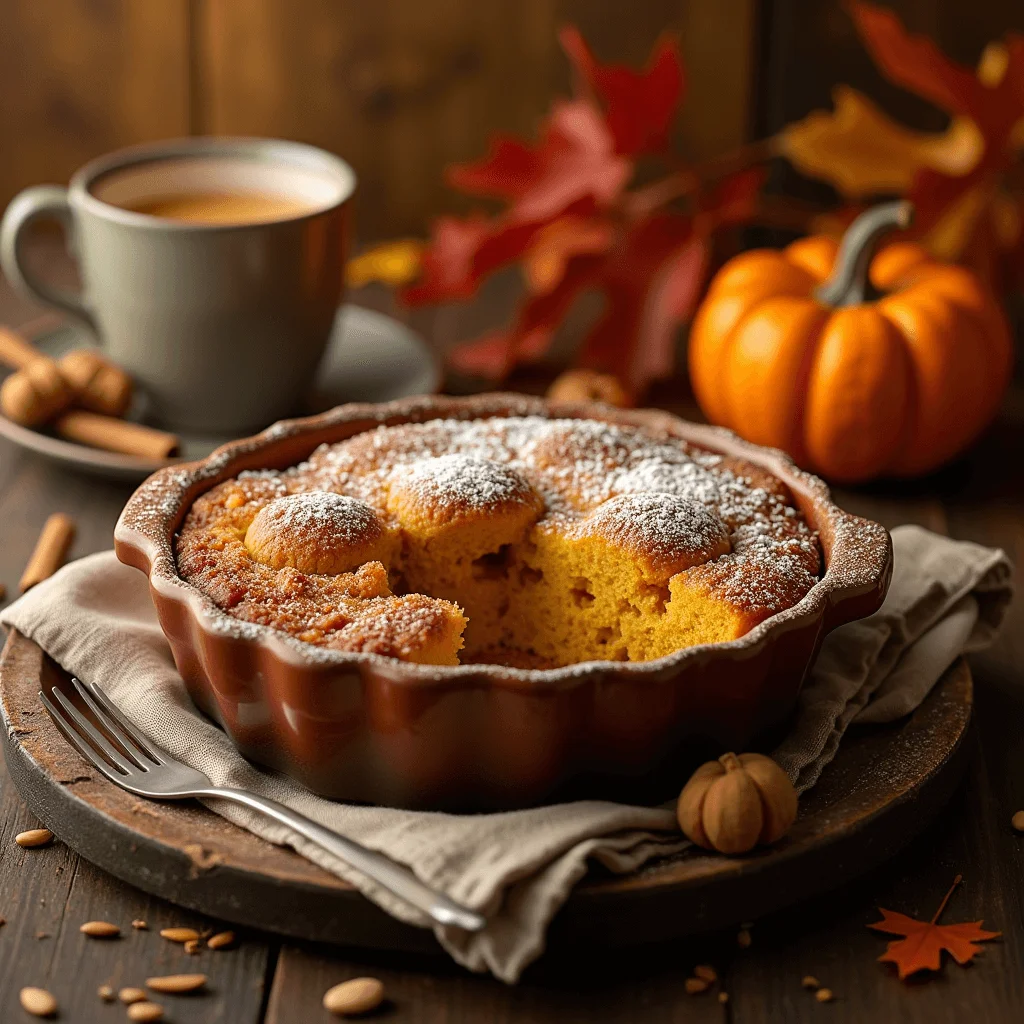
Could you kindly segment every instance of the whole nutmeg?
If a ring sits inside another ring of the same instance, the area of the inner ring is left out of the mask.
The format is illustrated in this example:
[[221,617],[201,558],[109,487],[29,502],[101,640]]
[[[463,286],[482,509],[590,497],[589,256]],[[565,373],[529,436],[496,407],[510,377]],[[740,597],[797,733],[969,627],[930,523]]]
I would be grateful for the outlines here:
[[677,817],[682,830],[695,844],[727,854],[745,853],[757,845],[774,843],[786,833],[796,819],[798,799],[794,787],[784,772],[771,758],[755,753],[740,754],[726,753],[716,761],[708,762],[696,770],[680,794],[677,806]]
[[586,369],[570,369],[563,373],[553,381],[548,390],[547,397],[554,400],[567,401],[595,401],[622,408],[632,404],[627,393],[615,376]]

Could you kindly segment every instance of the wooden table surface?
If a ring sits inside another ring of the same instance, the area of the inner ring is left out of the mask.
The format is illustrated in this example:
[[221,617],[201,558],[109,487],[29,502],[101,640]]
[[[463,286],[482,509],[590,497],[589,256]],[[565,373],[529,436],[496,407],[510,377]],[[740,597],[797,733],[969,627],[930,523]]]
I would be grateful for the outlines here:
[[[26,851],[13,843],[15,834],[36,824],[0,766],[0,948],[0,1022],[30,1020],[17,1003],[22,985],[45,986],[59,999],[62,1020],[78,1023],[125,1020],[123,1006],[103,1004],[96,995],[98,985],[137,985],[153,974],[202,971],[211,977],[207,995],[160,997],[172,1022],[300,1023],[331,1020],[320,1002],[328,986],[367,973],[385,981],[390,998],[379,1019],[446,1024],[465,1022],[587,1022],[710,1021],[740,1024],[768,1021],[1018,1022],[1024,1019],[1024,837],[1011,829],[1010,816],[1024,805],[1024,605],[1017,601],[999,643],[971,660],[976,680],[976,715],[968,777],[956,797],[929,830],[889,864],[843,890],[754,923],[750,948],[739,948],[734,932],[607,956],[561,954],[535,964],[516,988],[465,971],[443,958],[421,958],[299,945],[262,934],[243,934],[236,950],[189,956],[156,933],[166,926],[214,927],[218,925],[126,886],[83,861],[59,841],[44,849]],[[839,504],[891,527],[909,522],[1005,549],[1016,562],[1024,555],[1024,395],[1016,389],[999,421],[971,456],[926,482],[837,493]],[[68,512],[79,524],[73,557],[109,548],[114,520],[132,488],[65,471],[0,441],[0,579],[12,594],[43,519],[54,510]],[[941,972],[903,985],[890,966],[876,962],[887,940],[866,928],[882,906],[929,919],[957,873],[966,879],[943,916],[947,922],[978,920],[1004,934],[965,969],[948,960]],[[471,307],[417,315],[415,323],[439,349],[494,322],[509,299],[499,288]],[[684,980],[697,963],[714,964],[729,1001],[685,993]],[[0,284],[0,322],[18,326],[39,313]],[[122,923],[126,931],[110,943],[84,937],[77,926],[94,918]],[[810,973],[835,992],[833,1003],[820,1005],[800,983]],[[654,400],[686,410],[680,384],[659,389]],[[356,299],[386,309],[387,298],[367,290]],[[147,932],[126,927],[135,918],[149,922]]]

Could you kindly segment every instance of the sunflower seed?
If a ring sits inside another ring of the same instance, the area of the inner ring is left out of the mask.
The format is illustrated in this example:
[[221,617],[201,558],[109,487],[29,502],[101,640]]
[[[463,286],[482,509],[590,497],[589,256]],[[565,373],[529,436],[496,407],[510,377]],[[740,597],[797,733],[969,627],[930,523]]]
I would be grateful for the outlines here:
[[24,848],[34,848],[44,846],[52,842],[54,835],[51,831],[45,828],[36,828],[19,833],[15,837],[15,842],[20,846]]
[[363,977],[349,980],[333,987],[326,992],[323,998],[323,1007],[336,1015],[352,1015],[365,1013],[379,1006],[384,998],[384,987],[382,982],[375,978]]
[[112,938],[120,935],[120,927],[110,922],[102,921],[91,921],[85,923],[80,926],[80,932],[92,937],[105,938]]
[[128,1007],[127,1014],[129,1019],[135,1022],[152,1022],[159,1021],[163,1016],[163,1007],[159,1004],[147,1001],[140,1001],[132,1004]]
[[164,993],[181,993],[194,991],[204,986],[208,977],[204,974],[180,974],[178,975],[162,976],[147,978],[146,983],[147,987],[156,991]]
[[46,990],[36,987],[23,987],[20,991],[19,997],[21,1005],[28,1013],[40,1017],[47,1017],[56,1014],[58,1007],[55,998]]

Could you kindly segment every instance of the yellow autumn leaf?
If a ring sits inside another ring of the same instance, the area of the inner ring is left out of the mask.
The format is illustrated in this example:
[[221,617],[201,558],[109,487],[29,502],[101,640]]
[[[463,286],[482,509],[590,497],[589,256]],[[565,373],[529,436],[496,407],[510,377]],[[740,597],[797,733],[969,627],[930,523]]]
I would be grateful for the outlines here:
[[965,118],[955,118],[945,132],[931,133],[912,131],[893,121],[862,94],[847,86],[838,86],[834,92],[834,110],[814,112],[784,129],[780,137],[782,152],[801,173],[827,181],[848,199],[855,200],[886,192],[903,193],[908,190],[916,173],[925,167],[959,177],[969,172],[982,155],[984,140],[973,122]]
[[346,268],[346,281],[349,287],[358,288],[373,282],[379,282],[392,287],[399,287],[415,279],[419,274],[425,243],[415,239],[402,239],[374,246],[348,261]]

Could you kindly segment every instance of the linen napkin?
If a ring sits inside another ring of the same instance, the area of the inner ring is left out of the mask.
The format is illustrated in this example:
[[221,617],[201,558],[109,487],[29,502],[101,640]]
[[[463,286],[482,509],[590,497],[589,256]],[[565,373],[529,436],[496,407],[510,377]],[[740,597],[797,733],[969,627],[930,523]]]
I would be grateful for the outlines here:
[[[333,829],[410,866],[424,880],[488,916],[488,927],[477,935],[434,926],[439,941],[458,962],[512,983],[543,950],[547,926],[593,860],[620,874],[688,846],[676,830],[673,808],[584,801],[500,814],[456,815],[341,804],[319,798],[284,776],[257,768],[239,755],[224,733],[195,710],[177,673],[149,599],[147,578],[106,552],[73,562],[6,609],[0,622],[32,638],[68,671],[101,685],[127,716],[175,757],[206,772],[216,784],[241,787],[282,802]],[[853,721],[888,722],[913,710],[959,653],[981,649],[994,638],[1011,597],[1011,567],[1003,552],[949,540],[912,526],[894,530],[895,574],[887,600],[875,616],[837,629],[828,637],[801,696],[791,733],[774,754],[802,791],[810,787],[833,756],[846,729]],[[252,811],[212,800],[209,808],[269,841],[286,845],[352,883],[395,917],[425,927],[429,921],[345,864]]]

